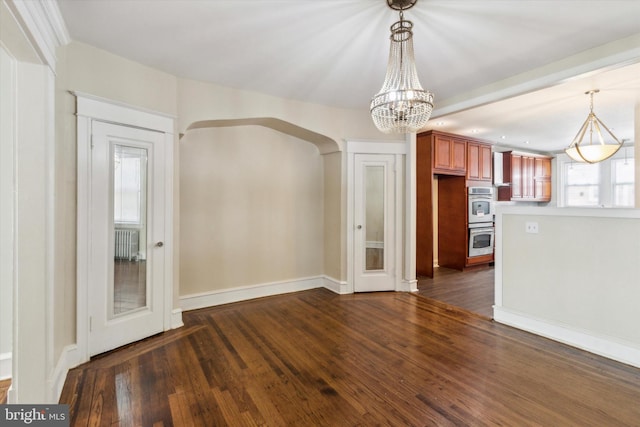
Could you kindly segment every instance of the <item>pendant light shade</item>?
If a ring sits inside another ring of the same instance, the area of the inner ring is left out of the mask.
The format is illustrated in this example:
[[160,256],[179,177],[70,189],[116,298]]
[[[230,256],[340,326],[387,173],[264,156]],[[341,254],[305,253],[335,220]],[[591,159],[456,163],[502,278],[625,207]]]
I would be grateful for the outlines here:
[[[590,112],[587,118],[579,130],[571,144],[565,150],[566,154],[574,160],[579,162],[594,163],[600,162],[611,157],[621,148],[622,144],[602,121],[597,117],[593,111],[593,95],[600,91],[597,89],[585,92],[585,94],[590,95]],[[607,144],[601,130],[604,129],[612,139]],[[584,139],[588,133],[588,140]]]
[[433,94],[423,89],[419,81],[415,65],[413,42],[413,22],[403,19],[403,11],[413,6],[417,0],[386,0],[390,8],[400,11],[400,21],[395,22],[391,27],[391,46],[385,79],[381,89],[373,98],[370,105],[372,118],[377,128],[384,133],[405,133],[416,132],[426,125],[433,109]]

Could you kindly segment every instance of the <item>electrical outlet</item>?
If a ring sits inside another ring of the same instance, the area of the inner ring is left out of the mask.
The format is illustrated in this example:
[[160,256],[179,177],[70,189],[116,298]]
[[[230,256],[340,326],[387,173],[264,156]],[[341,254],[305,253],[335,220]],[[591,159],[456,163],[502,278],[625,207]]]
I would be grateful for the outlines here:
[[525,227],[526,234],[527,233],[537,234],[539,232],[538,223],[536,222],[526,222]]

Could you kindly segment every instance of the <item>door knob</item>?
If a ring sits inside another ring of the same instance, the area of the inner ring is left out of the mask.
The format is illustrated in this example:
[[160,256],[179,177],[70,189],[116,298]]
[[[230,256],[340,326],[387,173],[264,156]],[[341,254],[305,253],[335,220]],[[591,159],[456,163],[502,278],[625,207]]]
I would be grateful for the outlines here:
[[163,247],[164,243],[161,241],[158,242],[154,245],[157,247]]
[[357,225],[357,227],[355,227],[359,230],[362,229],[362,225]]

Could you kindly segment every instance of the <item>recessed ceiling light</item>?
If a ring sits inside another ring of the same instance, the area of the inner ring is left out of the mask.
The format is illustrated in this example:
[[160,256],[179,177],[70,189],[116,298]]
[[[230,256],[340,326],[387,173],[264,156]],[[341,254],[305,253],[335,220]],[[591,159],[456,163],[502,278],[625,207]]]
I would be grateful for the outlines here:
[[531,141],[528,140],[524,141],[524,144],[529,144],[530,142]]
[[505,138],[506,140],[506,135],[502,135],[500,138],[504,140]]
[[476,129],[472,129],[471,132],[471,133],[475,133],[473,134],[480,132]]
[[434,124],[437,126],[441,126],[445,124],[445,122],[443,121],[439,121]]

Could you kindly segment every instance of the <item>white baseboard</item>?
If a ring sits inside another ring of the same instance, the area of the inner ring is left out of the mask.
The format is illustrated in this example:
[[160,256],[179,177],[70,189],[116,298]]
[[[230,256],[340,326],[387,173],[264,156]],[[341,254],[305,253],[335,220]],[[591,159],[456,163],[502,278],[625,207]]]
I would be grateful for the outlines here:
[[175,329],[184,326],[182,318],[182,310],[181,308],[177,308],[172,310],[171,317],[171,329]]
[[12,355],[11,351],[6,353],[0,353],[0,380],[8,379],[12,377]]
[[640,348],[632,344],[614,340],[608,337],[597,336],[588,332],[575,329],[569,327],[534,318],[524,314],[500,307],[494,306],[494,321],[501,323],[579,348],[604,357],[640,368]]
[[419,280],[416,279],[412,280],[404,280],[400,281],[400,285],[397,291],[404,292],[417,292],[418,290],[418,281]]
[[316,277],[296,279],[295,280],[269,283],[256,285],[226,289],[202,293],[186,295],[179,298],[180,302],[180,308],[184,311],[191,310],[258,298],[263,297],[324,287],[324,279],[321,275]]
[[59,399],[69,370],[79,365],[77,346],[76,344],[65,346],[62,352],[54,370],[50,377],[48,382],[49,396],[49,400],[53,403],[57,403]]
[[351,293],[348,288],[348,284],[344,281],[340,281],[334,278],[327,276],[322,276],[323,283],[323,287],[335,293],[340,294],[346,294]]

